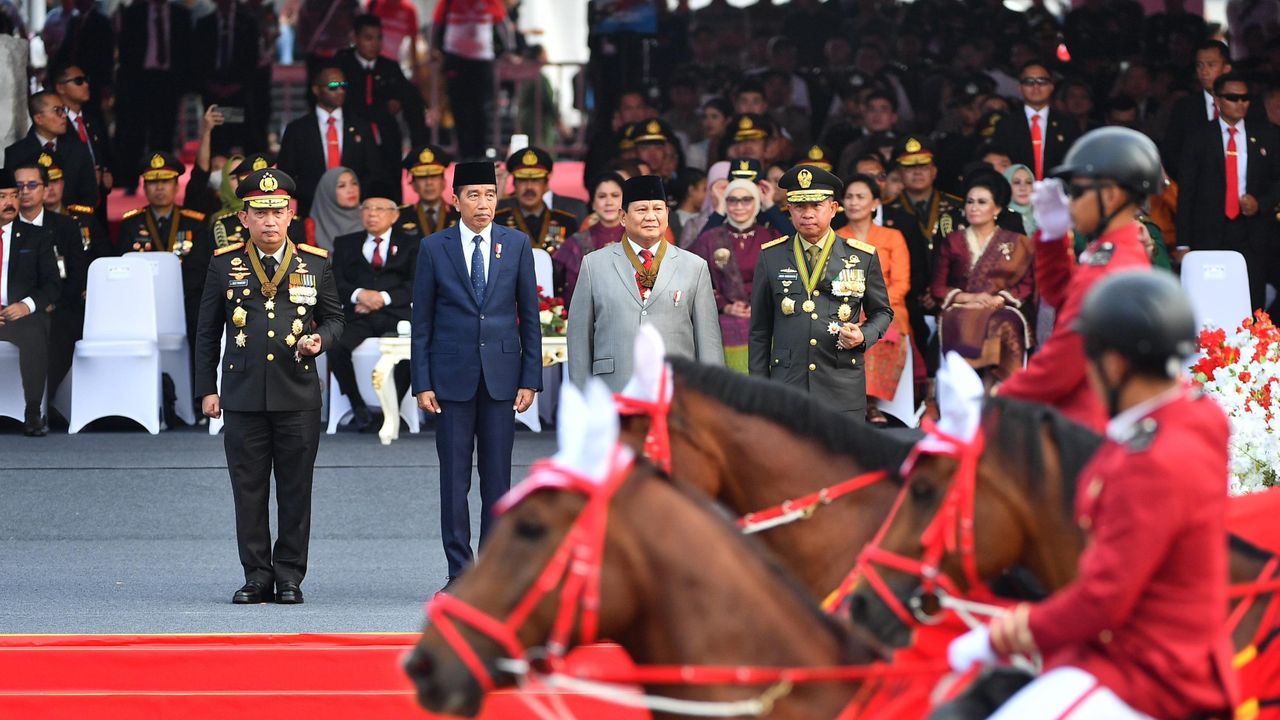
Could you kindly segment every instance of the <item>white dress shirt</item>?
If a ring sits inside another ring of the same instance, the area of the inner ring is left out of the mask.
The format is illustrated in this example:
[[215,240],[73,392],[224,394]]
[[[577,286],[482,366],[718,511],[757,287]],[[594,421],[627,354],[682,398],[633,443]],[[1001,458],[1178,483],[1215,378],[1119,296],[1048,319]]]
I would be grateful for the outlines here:
[[[377,236],[381,239],[380,250],[384,267],[389,257],[391,228],[388,228],[381,236]],[[372,265],[374,251],[376,244],[374,235],[368,234],[362,248],[362,255]],[[366,288],[358,288],[351,294],[351,304],[356,305],[359,294]],[[391,306],[392,300],[388,292],[382,291],[381,295],[385,306]]]
[[460,237],[464,260],[469,278],[472,270],[472,256],[474,249],[473,238],[478,234],[482,239],[480,245],[485,278],[489,278],[489,262],[493,223],[491,222],[479,231],[472,230],[464,222],[459,224]]
[[269,255],[261,251],[261,249],[255,246],[255,248],[258,252],[260,260],[264,260],[269,257],[273,258],[276,262],[278,268],[283,261],[284,254],[286,247],[283,242],[280,247],[273,253]]
[[[1237,150],[1237,190],[1242,198],[1247,192],[1248,139],[1243,118],[1236,124],[1234,137]],[[1221,117],[1218,121],[1224,155],[1224,164],[1226,157],[1226,151],[1230,137],[1228,130],[1228,125]]]
[[39,227],[43,227],[43,220],[46,212],[42,206],[39,213],[35,218],[29,220],[25,218],[22,218],[23,222]]
[[1213,121],[1217,112],[1214,96],[1207,91],[1202,90],[1203,102],[1205,103],[1206,119],[1210,121]]
[[[643,262],[641,252],[646,249],[627,236],[627,241],[638,258]],[[656,258],[662,247],[662,243],[666,240],[659,240],[650,250]],[[648,289],[642,295],[642,299],[647,302],[651,289]]]
[[1049,108],[1047,105],[1039,110],[1034,110],[1029,106],[1024,106],[1024,110],[1028,129],[1032,128],[1032,120],[1033,116],[1039,116],[1040,120],[1039,124],[1043,139],[1047,135]]
[[1124,443],[1130,440],[1139,422],[1159,409],[1180,397],[1184,390],[1183,385],[1176,385],[1119,413],[1109,421],[1106,427],[1106,437],[1115,442]]
[[[10,259],[12,252],[14,222],[9,223],[0,228],[3,233],[3,247],[0,256],[0,308],[7,307],[9,303],[8,292]],[[37,310],[32,297],[26,297],[22,301],[33,314]]]
[[339,151],[340,155],[344,146],[344,125],[342,108],[336,108],[330,113],[317,106],[316,111],[320,132],[321,146],[323,154],[322,157],[327,159],[328,155],[328,142],[327,138],[328,128],[328,121],[330,117],[334,118]]

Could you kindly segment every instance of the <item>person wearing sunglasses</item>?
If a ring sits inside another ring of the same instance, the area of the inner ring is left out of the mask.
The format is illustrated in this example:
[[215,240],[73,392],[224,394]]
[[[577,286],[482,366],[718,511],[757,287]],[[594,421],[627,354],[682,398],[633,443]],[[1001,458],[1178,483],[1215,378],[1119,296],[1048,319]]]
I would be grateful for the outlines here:
[[91,101],[91,89],[89,77],[82,68],[76,65],[69,65],[61,68],[55,68],[51,75],[54,80],[52,88],[66,108],[68,129],[65,137],[69,140],[77,139],[85,144],[94,163],[96,177],[104,202],[97,203],[103,210],[101,221],[105,221],[105,195],[113,189],[114,179],[112,172],[113,159],[106,132],[107,124],[98,105]]
[[1007,149],[1014,164],[1024,164],[1033,170],[1037,179],[1043,179],[1048,170],[1061,164],[1068,150],[1079,137],[1078,125],[1051,108],[1050,104],[1055,88],[1055,82],[1046,64],[1034,59],[1024,64],[1019,72],[1019,87],[1023,102],[1022,113],[1015,111],[1008,115],[997,125],[992,141],[995,145]]
[[1251,84],[1240,74],[1228,73],[1218,77],[1214,84],[1215,103],[1219,113],[1219,120],[1205,125],[1185,139],[1180,167],[1177,221],[1178,239],[1193,250],[1233,250],[1242,254],[1246,262],[1252,308],[1262,308],[1265,303],[1265,288],[1273,256],[1267,250],[1275,239],[1274,209],[1280,201],[1280,139],[1270,123],[1245,119],[1252,105]]
[[346,114],[343,109],[349,89],[347,79],[340,67],[324,66],[314,75],[311,90],[316,99],[314,110],[291,121],[284,129],[276,166],[295,180],[299,216],[308,217],[320,178],[327,170],[338,167],[348,168],[356,175],[363,193],[375,185],[380,175],[381,161],[372,129],[366,120]]
[[44,90],[31,95],[27,101],[32,124],[28,133],[5,149],[4,166],[11,169],[23,164],[36,161],[40,153],[57,151],[62,159],[65,182],[65,202],[96,207],[99,203],[98,185],[92,158],[86,146],[68,133],[67,107],[54,91]]
[[[1151,263],[1141,237],[1140,217],[1147,197],[1161,191],[1165,182],[1159,154],[1153,141],[1142,133],[1123,127],[1104,127],[1085,134],[1068,153],[1063,163],[1050,171],[1051,179],[1036,183],[1031,202],[1037,227],[1035,254],[1036,282],[1042,298],[1057,313],[1053,331],[1037,352],[1029,358],[1027,366],[997,387],[997,394],[1054,406],[1069,418],[1102,433],[1109,419],[1102,400],[1091,390],[1086,375],[1087,364],[1082,336],[1074,329],[1083,302],[1090,289],[1104,277],[1125,270],[1150,269]],[[1077,264],[1071,246],[1073,229],[1089,241]]]

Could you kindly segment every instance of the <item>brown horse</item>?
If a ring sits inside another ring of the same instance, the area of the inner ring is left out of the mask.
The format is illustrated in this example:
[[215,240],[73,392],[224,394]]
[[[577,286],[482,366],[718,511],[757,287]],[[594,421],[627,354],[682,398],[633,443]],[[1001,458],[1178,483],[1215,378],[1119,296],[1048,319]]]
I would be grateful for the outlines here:
[[[987,583],[1016,567],[1032,588],[1031,594],[1056,591],[1074,579],[1085,538],[1074,518],[1075,479],[1101,442],[1101,437],[1045,406],[998,397],[987,400],[982,423],[985,444],[977,463],[973,524],[973,558],[977,579]],[[958,458],[942,455],[920,455],[907,478],[908,493],[877,547],[900,557],[920,560],[926,551],[921,538],[932,523],[951,486],[959,464]],[[910,641],[911,629],[863,576],[851,597],[851,618],[890,645],[901,646]],[[1254,581],[1271,555],[1236,538],[1231,539],[1230,574],[1233,583]],[[871,562],[902,610],[920,600],[921,578]],[[973,591],[962,553],[946,551],[937,567],[962,593]],[[1235,629],[1236,648],[1248,646],[1268,604],[1265,597],[1250,608]]]
[[[895,472],[912,449],[914,431],[884,431],[849,419],[812,397],[781,384],[676,357],[670,357],[674,390],[667,416],[671,464],[675,474],[742,517],[876,470]],[[880,481],[857,490],[827,505],[821,505],[805,520],[772,528],[759,535],[815,598],[824,598],[846,577],[862,547],[883,523],[900,487],[892,481]],[[621,441],[640,453],[653,422],[650,415],[623,415]]]
[[[501,515],[478,561],[455,585],[448,606],[437,596],[442,608],[471,607],[438,616],[433,605],[430,621],[406,664],[422,706],[430,711],[472,717],[480,711],[484,687],[510,686],[515,680],[498,662],[527,648],[555,647],[557,620],[570,620],[563,637],[566,648],[598,637],[616,640],[638,664],[748,665],[798,668],[870,663],[883,657],[873,643],[859,640],[819,611],[811,599],[701,496],[668,481],[650,465],[637,463],[597,490],[554,481],[530,488]],[[770,718],[836,718],[859,689],[852,681],[798,684],[773,704]],[[575,601],[571,580],[544,569],[557,567],[565,537],[583,539],[578,529],[597,526],[602,538],[587,534],[581,546],[572,546],[575,564],[598,547],[598,603]],[[689,700],[735,701],[759,696],[763,688],[726,685],[654,685],[644,687],[649,692]],[[487,622],[511,624],[510,635],[478,629]]]

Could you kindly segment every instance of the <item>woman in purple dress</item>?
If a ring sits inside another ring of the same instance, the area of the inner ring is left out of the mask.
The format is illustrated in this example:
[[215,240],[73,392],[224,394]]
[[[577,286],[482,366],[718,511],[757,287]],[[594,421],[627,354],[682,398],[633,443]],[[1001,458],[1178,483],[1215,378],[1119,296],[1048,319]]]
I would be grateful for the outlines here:
[[564,295],[565,307],[569,306],[580,270],[583,257],[589,253],[621,240],[623,236],[622,215],[622,192],[623,178],[615,173],[607,173],[595,179],[590,188],[592,214],[589,220],[589,226],[575,234],[557,250],[552,259],[557,275],[564,275]]
[[745,374],[748,370],[747,348],[750,322],[750,300],[755,269],[761,246],[780,235],[776,231],[757,223],[762,201],[757,184],[744,179],[734,179],[725,188],[726,223],[701,233],[689,250],[707,260],[720,319],[726,366]]

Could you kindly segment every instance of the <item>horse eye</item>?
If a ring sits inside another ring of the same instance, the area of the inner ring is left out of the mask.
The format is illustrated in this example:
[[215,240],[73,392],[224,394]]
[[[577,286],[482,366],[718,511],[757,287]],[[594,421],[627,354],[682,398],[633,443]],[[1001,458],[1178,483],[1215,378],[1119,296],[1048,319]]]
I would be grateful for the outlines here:
[[544,536],[547,530],[546,526],[535,520],[526,518],[522,518],[517,521],[516,530],[516,534],[523,539],[532,540],[537,540]]
[[931,484],[924,482],[915,482],[910,485],[910,490],[912,499],[918,502],[924,502],[932,500],[935,496],[935,489]]

